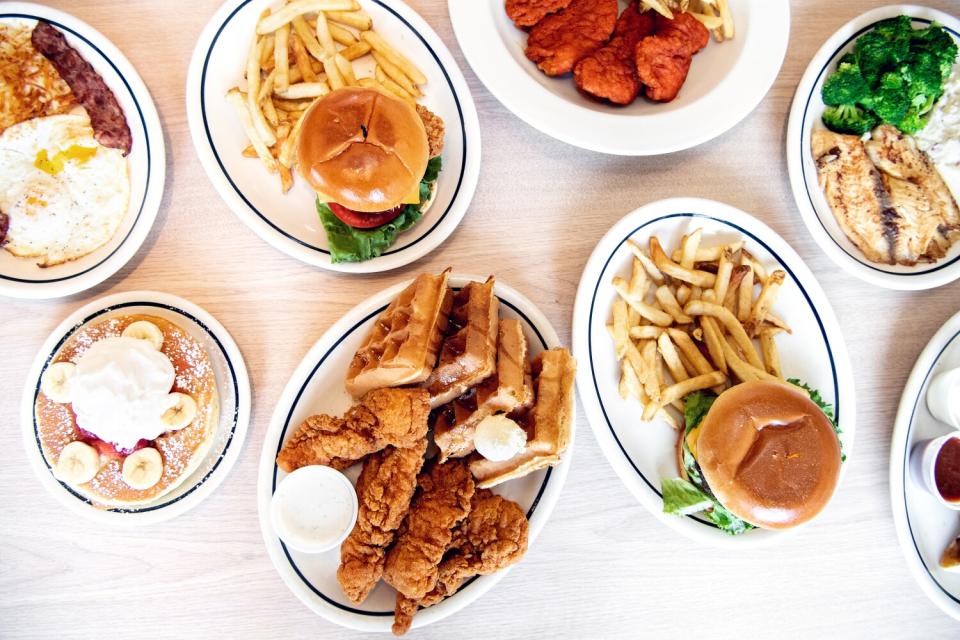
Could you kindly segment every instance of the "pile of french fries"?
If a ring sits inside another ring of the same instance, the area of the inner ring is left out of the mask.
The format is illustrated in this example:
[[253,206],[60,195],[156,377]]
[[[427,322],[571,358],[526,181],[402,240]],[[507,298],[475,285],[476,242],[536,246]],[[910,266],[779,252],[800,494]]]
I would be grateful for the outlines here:
[[[293,169],[296,159],[296,143],[304,116],[313,102],[331,91],[347,86],[378,88],[413,104],[422,94],[418,86],[426,84],[427,78],[406,56],[386,42],[373,28],[372,19],[355,0],[291,0],[273,10],[263,11],[256,26],[245,67],[246,90],[236,86],[227,92],[227,100],[235,108],[250,144],[243,152],[244,157],[257,157],[270,172],[279,174],[282,190],[285,194],[293,184]],[[354,67],[365,63],[371,74],[363,77]]]
[[678,431],[683,425],[683,397],[698,390],[712,389],[718,393],[736,381],[783,379],[775,338],[778,333],[791,331],[788,325],[771,311],[786,275],[781,269],[770,272],[744,247],[743,241],[706,247],[701,245],[702,228],[683,236],[678,249],[668,255],[656,236],[650,237],[648,249],[628,240],[633,256],[630,278],[615,276],[612,283],[618,295],[612,306],[612,322],[608,325],[621,369],[619,392],[624,399],[635,398],[643,405],[642,420],[650,421],[659,416]]
[[732,39],[735,35],[733,19],[727,0],[641,0],[641,7],[651,9],[672,20],[674,11],[689,13],[708,29],[712,32],[717,42]]

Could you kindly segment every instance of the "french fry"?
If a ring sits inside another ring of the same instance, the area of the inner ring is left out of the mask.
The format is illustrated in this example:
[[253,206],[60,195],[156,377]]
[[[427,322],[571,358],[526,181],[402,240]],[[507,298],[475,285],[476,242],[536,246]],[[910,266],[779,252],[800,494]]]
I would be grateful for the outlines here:
[[337,51],[335,43],[324,14],[320,12],[317,17],[315,30],[318,42],[323,50],[326,58],[331,58],[336,55]]
[[257,155],[270,172],[277,172],[277,164],[270,152],[267,144],[260,136],[259,132],[253,123],[249,107],[249,101],[243,93],[235,88],[228,91],[226,99],[234,108],[243,128]]
[[260,19],[256,28],[256,33],[260,35],[271,33],[306,13],[322,11],[351,11],[360,8],[354,0],[294,0],[278,10]]
[[687,269],[693,269],[694,267],[696,254],[702,238],[702,229],[698,228],[691,233],[685,236],[681,243],[681,258],[680,265]]
[[612,329],[616,355],[618,360],[622,360],[625,357],[629,340],[627,318],[627,305],[625,300],[619,298],[614,301],[612,311],[613,318],[612,323]]
[[762,284],[766,282],[768,276],[766,270],[763,266],[750,252],[742,248],[741,253],[742,259],[746,259],[753,268],[755,280]]
[[372,50],[369,43],[360,41],[343,49],[339,52],[345,59],[352,61],[370,53]]
[[290,28],[289,24],[285,24],[274,32],[274,86],[283,89],[290,85],[289,66],[289,32]]
[[727,381],[727,376],[718,370],[711,373],[690,378],[681,382],[676,383],[664,389],[660,395],[659,406],[661,407],[683,398],[693,392],[708,389],[715,386],[723,384]]
[[755,327],[759,328],[766,318],[775,300],[779,290],[785,278],[785,272],[781,270],[774,270],[770,275],[762,286],[761,291],[753,305],[750,317],[750,321]]
[[[280,126],[280,122],[278,114],[274,107],[273,102],[268,98],[261,101],[263,112],[269,124],[276,129]],[[277,139],[279,142],[280,137],[279,133],[275,133]]]
[[672,20],[674,16],[671,10],[660,0],[642,0],[641,3],[643,7],[653,10],[665,17]]
[[755,367],[762,369],[763,364],[743,326],[735,316],[727,309],[713,302],[699,301],[694,301],[687,304],[683,311],[689,315],[702,316],[708,316],[716,318],[733,338],[738,346],[743,352],[748,363]]
[[656,236],[651,236],[650,241],[650,256],[656,266],[662,273],[695,286],[704,287],[712,287],[716,279],[714,274],[708,272],[686,268],[672,261],[664,252]]
[[622,298],[642,316],[657,325],[666,327],[673,324],[673,317],[667,313],[655,307],[640,300],[632,298],[629,294],[628,283],[622,278],[618,276],[613,279],[613,286]]
[[326,56],[326,52],[307,22],[302,16],[298,16],[291,21],[293,29],[307,51],[314,59],[322,63]]
[[723,340],[722,333],[714,318],[710,317],[702,317],[700,321],[703,332],[703,340],[707,347],[708,352],[715,368],[725,373],[729,373],[722,344]]
[[737,265],[732,269],[726,295],[725,294],[723,305],[736,315],[739,297],[740,285],[744,277],[751,269],[748,265]]
[[279,97],[286,100],[298,100],[306,98],[313,98],[325,95],[330,92],[330,87],[324,82],[316,81],[318,82],[304,82],[291,85],[283,90],[277,90],[273,93]]
[[293,33],[290,37],[290,42],[294,55],[295,62],[301,78],[305,82],[316,82],[317,78],[317,74],[313,71],[309,56],[305,46],[298,33]]
[[281,189],[283,193],[287,193],[292,186],[293,182],[292,173],[290,169],[282,165],[279,165],[279,172],[281,183]]
[[386,75],[404,89],[408,93],[414,97],[418,97],[422,95],[420,91],[400,68],[391,62],[388,58],[378,51],[375,50],[370,53],[374,59],[383,70]]
[[704,375],[716,370],[702,354],[699,349],[694,343],[689,334],[679,329],[671,328],[666,330],[674,343],[679,349],[681,354],[685,356],[692,366],[691,371],[695,371],[699,375]]
[[326,11],[326,16],[329,20],[364,31],[372,29],[372,20],[369,15],[362,11]]
[[356,44],[358,41],[351,31],[335,23],[328,21],[327,27],[334,41],[346,47]]
[[629,283],[628,290],[631,297],[637,298],[642,300],[646,295],[649,288],[649,279],[645,270],[642,264],[638,259],[634,258],[632,264],[631,277]]
[[776,328],[766,328],[760,331],[760,342],[766,371],[770,374],[778,378],[783,379],[778,350],[776,346],[775,337],[780,330]]
[[275,135],[264,115],[257,100],[261,83],[260,66],[261,40],[254,36],[249,52],[246,67],[247,91],[246,95],[248,110],[254,127],[257,131],[259,137],[267,147],[272,146],[276,141]]
[[727,290],[729,286],[733,267],[732,260],[732,253],[727,249],[722,252],[719,259],[717,269],[716,280],[714,286],[715,300],[721,303],[725,302]]
[[369,43],[373,50],[380,53],[396,66],[400,68],[406,76],[410,78],[415,84],[420,85],[427,83],[427,78],[413,63],[383,40],[376,32],[368,30],[361,33],[360,38]]
[[[737,253],[744,244],[743,240],[739,240],[731,243],[716,245],[705,247],[701,245],[697,250],[694,263],[705,263],[718,261],[723,251],[728,249],[733,254]],[[671,259],[675,262],[681,262],[682,253],[680,249],[676,249],[671,254]]]
[[629,328],[629,337],[633,340],[657,340],[661,334],[668,330],[663,327],[652,325],[636,325]]
[[736,316],[742,322],[749,321],[752,306],[754,286],[754,274],[753,265],[748,262],[745,265],[749,270],[745,272],[741,280],[738,295]]
[[271,34],[261,38],[260,55],[260,65],[261,69],[268,70],[272,67],[272,61],[274,54],[274,36]]
[[727,0],[716,0],[716,5],[719,10],[723,23],[722,35],[726,39],[732,39],[735,34],[735,29],[734,24]]
[[346,86],[353,86],[357,84],[357,79],[353,72],[352,66],[349,61],[344,58],[339,54],[334,55],[334,62],[341,75]]
[[[645,393],[649,399],[659,399],[659,388],[655,381],[655,374],[650,366],[649,367],[635,344],[631,342],[627,346],[626,355],[625,359],[630,363],[637,375],[643,387]],[[653,391],[654,396],[649,392]]]
[[375,78],[382,88],[389,92],[415,106],[416,103],[412,95],[411,95],[389,78],[381,68],[378,65],[375,69]]
[[290,134],[281,146],[278,156],[278,162],[282,165],[289,168],[293,167],[293,156],[297,140],[306,114],[309,110],[309,108],[300,115],[292,128]]
[[637,259],[640,260],[651,279],[658,285],[663,284],[664,280],[664,276],[656,266],[649,256],[647,256],[642,247],[641,247],[631,240],[628,240],[627,244]]
[[275,97],[273,100],[275,107],[279,110],[286,112],[299,112],[309,107],[313,100],[312,99],[294,100],[288,100]]
[[668,333],[662,332],[657,340],[657,347],[662,358],[675,382],[682,382],[690,377],[683,364],[680,359],[679,355]]
[[261,81],[257,97],[258,102],[263,102],[272,93],[275,83],[275,72],[271,71],[266,78]]
[[655,290],[655,297],[665,311],[679,324],[689,324],[693,322],[693,318],[685,314],[682,309],[680,304],[670,288],[665,285],[662,285]]
[[252,145],[247,145],[241,153],[242,156],[246,158],[258,158],[258,154]]
[[685,283],[680,285],[677,289],[676,296],[677,301],[682,305],[689,301],[692,291],[690,287]]
[[[729,367],[742,382],[747,382],[755,380],[777,380],[778,378],[768,373],[761,367],[760,368],[753,366],[742,359],[735,348],[728,340],[723,340],[724,355]],[[731,342],[733,337],[728,337]]]
[[638,377],[630,362],[625,361],[621,363],[621,374],[619,390],[621,397],[625,399],[632,397],[643,403],[647,400]]

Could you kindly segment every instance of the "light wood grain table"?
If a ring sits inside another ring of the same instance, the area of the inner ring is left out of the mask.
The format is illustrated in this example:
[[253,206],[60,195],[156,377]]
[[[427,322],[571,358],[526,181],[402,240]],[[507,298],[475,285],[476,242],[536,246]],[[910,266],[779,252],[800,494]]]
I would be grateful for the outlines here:
[[[720,138],[692,150],[656,158],[620,158],[583,151],[547,137],[515,118],[484,89],[459,53],[443,0],[410,0],[453,51],[471,86],[484,135],[481,179],[471,209],[451,238],[430,256],[402,270],[375,276],[344,277],[306,266],[268,247],[233,215],[211,188],[190,142],[184,103],[186,70],[197,37],[221,0],[159,1],[58,0],[51,3],[98,28],[127,55],[153,93],[165,131],[168,152],[165,196],[156,224],[139,254],[112,279],[83,295],[53,302],[0,301],[0,637],[327,638],[359,637],[312,614],[285,588],[266,555],[257,519],[255,494],[257,462],[270,414],[291,372],[315,339],[348,309],[379,289],[420,272],[452,265],[463,272],[492,273],[530,297],[568,342],[574,293],[587,255],[611,224],[640,204],[681,194],[718,199],[755,214],[782,235],[808,263],[831,299],[846,336],[856,378],[859,425],[845,481],[831,508],[816,524],[773,548],[738,552],[701,548],[658,523],[630,496],[601,454],[581,413],[571,474],[553,517],[526,557],[494,590],[456,616],[415,633],[414,637],[802,637],[960,637],[960,626],[927,600],[908,572],[894,532],[887,483],[889,445],[898,398],[915,358],[936,329],[960,307],[960,282],[922,293],[899,293],[868,286],[841,272],[819,249],[801,222],[789,190],[784,154],[786,119],[795,86],[816,49],[841,23],[882,2],[813,0],[793,3],[791,40],[780,78],[755,112]],[[218,491],[193,511],[166,524],[135,530],[113,530],[75,518],[46,493],[29,468],[20,438],[19,399],[26,372],[42,340],[69,312],[106,293],[153,288],[189,298],[214,314],[232,333],[246,358],[254,391],[252,424],[238,464]],[[929,5],[957,13],[958,0],[930,0]]]

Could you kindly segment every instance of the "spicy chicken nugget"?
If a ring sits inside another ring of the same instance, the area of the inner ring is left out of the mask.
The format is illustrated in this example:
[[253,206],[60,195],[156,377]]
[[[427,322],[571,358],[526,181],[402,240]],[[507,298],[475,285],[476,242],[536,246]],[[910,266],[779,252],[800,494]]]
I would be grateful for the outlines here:
[[684,83],[690,67],[693,55],[705,47],[708,43],[709,33],[703,25],[689,14],[677,13],[672,21],[658,14],[655,19],[655,33],[636,44],[636,66],[639,79],[646,87],[646,96],[654,101],[669,102],[676,97]]
[[606,43],[613,32],[620,8],[617,0],[573,0],[566,9],[546,17],[534,26],[530,31],[525,54],[549,77],[571,72],[576,63]]
[[506,0],[505,7],[507,14],[519,29],[527,29],[535,25],[548,15],[566,8],[573,0]]
[[578,62],[574,69],[574,78],[577,88],[582,92],[595,98],[622,105],[630,104],[637,96],[641,87],[636,68],[635,51],[638,42],[653,33],[654,27],[653,12],[640,13],[635,4],[631,4],[621,14],[616,24],[613,38],[607,44]]

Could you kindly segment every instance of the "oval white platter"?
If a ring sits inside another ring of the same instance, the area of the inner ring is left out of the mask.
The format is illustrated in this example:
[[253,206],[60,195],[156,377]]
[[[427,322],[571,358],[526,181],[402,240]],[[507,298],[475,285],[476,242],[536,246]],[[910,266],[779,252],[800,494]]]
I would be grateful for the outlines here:
[[960,534],[960,517],[957,512],[948,510],[915,481],[910,470],[910,452],[921,442],[949,433],[953,428],[936,420],[929,412],[925,399],[928,383],[938,373],[947,369],[960,367],[960,312],[948,320],[932,338],[918,358],[904,388],[896,418],[891,446],[890,467],[890,483],[891,501],[898,538],[910,571],[928,597],[947,614],[960,620],[960,574],[947,572],[939,567],[940,556],[950,541]]
[[107,38],[85,23],[64,12],[33,3],[6,2],[0,5],[0,22],[32,25],[39,19],[47,21],[63,33],[67,41],[93,66],[113,92],[124,112],[133,140],[130,153],[127,157],[130,180],[130,200],[127,212],[114,236],[104,246],[77,260],[54,266],[42,268],[29,258],[19,258],[0,250],[0,295],[36,299],[64,297],[89,289],[113,275],[133,257],[145,240],[153,224],[162,199],[165,179],[165,148],[162,129],[153,100],[140,77],[127,59]]
[[275,248],[310,265],[341,272],[360,273],[387,271],[413,262],[439,246],[461,222],[473,196],[480,173],[480,127],[473,99],[463,76],[452,55],[431,27],[414,11],[400,0],[361,0],[362,8],[371,15],[376,32],[411,59],[428,78],[421,103],[445,120],[445,141],[435,200],[425,215],[411,228],[398,236],[396,243],[379,257],[361,263],[332,263],[325,233],[316,211],[314,193],[299,175],[294,175],[294,185],[286,195],[281,192],[278,176],[268,172],[258,160],[240,156],[248,142],[234,111],[224,98],[229,89],[241,84],[246,54],[260,12],[276,4],[270,0],[229,0],[218,10],[201,34],[188,71],[186,94],[188,120],[193,142],[208,177],[231,210],[260,237]]
[[[381,582],[361,605],[354,605],[344,596],[336,577],[340,548],[319,554],[304,554],[287,547],[274,532],[270,517],[270,502],[277,485],[286,474],[276,466],[275,459],[283,443],[306,417],[319,413],[340,415],[353,404],[343,385],[348,364],[380,314],[410,282],[405,281],[375,294],[350,311],[324,334],[310,350],[294,372],[277,405],[264,441],[258,479],[258,504],[261,530],[271,559],[288,588],[309,608],[329,621],[355,630],[389,632],[393,618],[395,591]],[[529,539],[531,546],[553,510],[567,476],[573,448],[573,437],[560,465],[496,486],[493,491],[518,503],[526,512],[530,522]],[[543,350],[560,345],[559,338],[547,319],[529,300],[507,285],[496,282],[495,293],[501,301],[501,317],[520,319],[529,342],[531,358]],[[452,615],[491,589],[510,569],[472,580],[453,596],[418,613],[412,627],[418,628]],[[460,287],[472,280],[485,281],[480,277],[462,275],[450,277],[451,287]],[[354,483],[362,465],[355,465],[346,473]]]
[[[21,403],[21,427],[24,445],[32,467],[43,484],[53,496],[73,512],[102,523],[114,525],[146,525],[169,519],[184,513],[208,497],[223,481],[239,457],[249,422],[251,402],[250,383],[243,358],[235,342],[223,326],[205,310],[187,300],[168,294],[148,290],[110,295],[96,300],[82,307],[65,319],[47,338],[35,358],[26,381]],[[42,374],[64,343],[78,331],[92,323],[98,323],[115,316],[132,314],[153,315],[170,321],[185,331],[204,347],[212,363],[220,402],[220,419],[211,449],[197,469],[176,489],[152,503],[132,508],[99,508],[55,477],[52,470],[53,461],[47,460],[41,449],[34,416],[34,408]]]
[[772,85],[784,59],[790,32],[790,13],[788,0],[746,0],[732,4],[736,33],[732,40],[718,44],[712,37],[708,47],[695,55],[686,82],[676,100],[666,104],[652,103],[641,96],[631,105],[620,107],[600,103],[579,94],[570,76],[552,78],[545,75],[524,54],[528,34],[516,27],[505,13],[503,0],[447,0],[456,38],[473,70],[491,93],[519,118],[548,135],[575,146],[604,153],[635,156],[663,154],[696,146],[724,133],[736,125],[756,107]]
[[712,545],[739,548],[773,542],[798,529],[779,531],[755,529],[738,536],[727,535],[706,520],[695,516],[679,517],[663,513],[660,480],[679,476],[675,451],[677,433],[660,418],[650,423],[640,422],[641,405],[635,400],[621,400],[618,390],[620,370],[606,326],[616,294],[611,282],[615,275],[628,276],[633,254],[625,242],[629,239],[645,247],[653,234],[667,247],[675,247],[684,234],[703,227],[703,247],[745,239],[745,246],[768,270],[783,269],[787,275],[773,310],[792,327],[792,334],[779,334],[777,344],[785,377],[799,379],[820,390],[826,402],[833,404],[842,434],[841,441],[845,455],[851,456],[855,431],[854,381],[842,333],[826,296],[803,261],[778,234],[749,214],[722,203],[694,198],[677,198],[650,203],[625,216],[601,239],[587,263],[578,288],[573,317],[573,347],[578,362],[577,383],[584,409],[601,449],[625,485],[644,506],[662,522],[694,540]]
[[[941,23],[960,43],[960,20],[937,10],[915,5],[891,5],[871,10],[845,24],[829,38],[813,57],[796,90],[789,117],[786,147],[788,170],[792,191],[803,221],[823,251],[839,266],[852,275],[877,286],[901,290],[919,290],[941,286],[960,277],[960,242],[955,242],[945,257],[935,263],[910,266],[871,263],[846,236],[837,223],[823,193],[818,184],[817,171],[810,144],[812,132],[824,126],[820,120],[824,107],[820,93],[824,80],[836,68],[838,59],[852,49],[856,39],[880,21],[903,14],[913,17],[914,28],[921,28],[935,21]],[[938,169],[957,199],[960,199],[960,168],[938,165]]]

